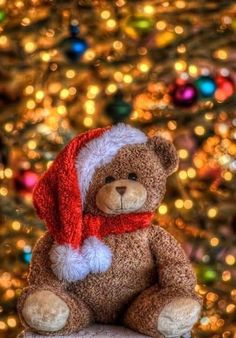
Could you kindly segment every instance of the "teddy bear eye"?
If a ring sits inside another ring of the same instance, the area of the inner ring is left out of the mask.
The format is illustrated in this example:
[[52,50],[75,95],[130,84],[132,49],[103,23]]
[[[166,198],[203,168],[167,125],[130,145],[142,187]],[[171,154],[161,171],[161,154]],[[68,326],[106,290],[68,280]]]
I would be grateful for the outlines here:
[[129,173],[128,178],[128,179],[136,181],[137,180],[137,176],[136,173]]
[[106,183],[110,183],[116,180],[115,179],[113,176],[107,176],[105,179],[105,183],[108,184]]

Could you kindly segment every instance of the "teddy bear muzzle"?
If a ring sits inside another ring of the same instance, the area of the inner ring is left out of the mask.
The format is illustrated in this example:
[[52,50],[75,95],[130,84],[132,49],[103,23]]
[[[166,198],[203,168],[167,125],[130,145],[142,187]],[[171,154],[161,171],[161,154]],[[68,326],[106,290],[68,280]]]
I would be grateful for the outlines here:
[[96,204],[97,208],[106,214],[122,214],[134,212],[139,211],[145,203],[147,199],[147,191],[145,187],[139,182],[126,179],[119,180],[115,180],[102,186],[97,193],[96,198]]

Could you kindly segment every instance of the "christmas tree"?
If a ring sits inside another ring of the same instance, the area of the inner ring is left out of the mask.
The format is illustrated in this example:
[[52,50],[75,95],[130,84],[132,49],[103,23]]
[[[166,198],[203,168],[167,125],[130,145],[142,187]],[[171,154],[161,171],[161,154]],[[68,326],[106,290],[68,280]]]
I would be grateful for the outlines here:
[[0,253],[0,337],[15,337],[21,328],[16,312],[17,298],[26,284],[26,276],[33,246],[44,230],[44,226],[35,215],[32,205],[32,190],[40,175],[49,167],[59,150],[77,134],[89,129],[124,121],[142,129],[150,136],[161,134],[175,143],[180,157],[180,169],[169,182],[165,200],[157,210],[154,221],[173,233],[182,243],[194,266],[198,279],[197,292],[203,297],[204,305],[202,316],[193,331],[193,337],[234,338],[236,333],[235,241],[236,225],[235,197],[236,193],[236,110],[236,72],[236,6],[233,1],[162,0],[158,1],[106,0],[0,0],[0,50],[1,54],[0,77],[0,198],[1,202]]

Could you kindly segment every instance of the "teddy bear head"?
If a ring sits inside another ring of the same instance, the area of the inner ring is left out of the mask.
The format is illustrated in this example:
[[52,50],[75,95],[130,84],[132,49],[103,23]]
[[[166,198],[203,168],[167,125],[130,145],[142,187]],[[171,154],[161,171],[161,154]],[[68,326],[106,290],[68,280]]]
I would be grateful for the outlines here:
[[148,138],[144,143],[128,145],[123,146],[109,162],[96,169],[92,178],[85,198],[84,211],[96,215],[102,214],[108,216],[131,213],[152,212],[161,202],[165,194],[167,177],[176,170],[178,163],[178,158],[175,148],[171,142],[159,136]]

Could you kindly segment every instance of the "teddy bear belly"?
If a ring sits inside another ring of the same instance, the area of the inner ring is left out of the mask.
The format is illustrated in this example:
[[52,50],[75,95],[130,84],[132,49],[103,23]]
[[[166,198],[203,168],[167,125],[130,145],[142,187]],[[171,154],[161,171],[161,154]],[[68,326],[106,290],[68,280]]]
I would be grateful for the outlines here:
[[96,313],[96,321],[104,323],[114,323],[120,320],[126,308],[139,293],[157,282],[157,274],[153,257],[150,250],[145,230],[141,230],[131,234],[113,235],[105,239],[106,244],[111,248],[113,254],[112,265],[107,272],[99,274],[91,274],[83,281],[76,283],[74,292],[81,299]]

